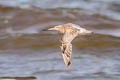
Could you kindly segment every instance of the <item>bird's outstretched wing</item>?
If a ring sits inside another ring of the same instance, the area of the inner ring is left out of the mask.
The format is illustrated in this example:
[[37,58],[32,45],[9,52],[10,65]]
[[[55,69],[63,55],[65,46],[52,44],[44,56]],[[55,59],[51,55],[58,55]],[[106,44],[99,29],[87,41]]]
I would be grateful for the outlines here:
[[69,67],[71,63],[70,61],[72,50],[72,44],[70,43],[65,43],[67,44],[62,44],[61,48],[62,54],[63,59],[65,64],[66,64],[67,67]]
[[69,67],[71,63],[70,60],[72,52],[72,46],[71,41],[78,35],[77,31],[67,30],[66,30],[61,40],[62,45],[61,48],[63,59],[67,67]]

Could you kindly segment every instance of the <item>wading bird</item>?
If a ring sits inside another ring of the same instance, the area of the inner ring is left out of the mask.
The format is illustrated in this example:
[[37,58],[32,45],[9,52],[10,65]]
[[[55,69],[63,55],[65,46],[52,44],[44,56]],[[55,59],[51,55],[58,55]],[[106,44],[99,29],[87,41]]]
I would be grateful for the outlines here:
[[78,34],[82,35],[94,33],[92,31],[88,30],[87,30],[83,28],[78,25],[70,23],[66,23],[68,24],[59,25],[48,29],[49,30],[56,30],[61,32],[62,34],[63,32],[63,36],[60,40],[60,41],[62,45],[60,46],[62,54],[63,59],[66,66],[69,67],[71,63],[70,59],[71,57],[72,50],[72,46],[71,42]]

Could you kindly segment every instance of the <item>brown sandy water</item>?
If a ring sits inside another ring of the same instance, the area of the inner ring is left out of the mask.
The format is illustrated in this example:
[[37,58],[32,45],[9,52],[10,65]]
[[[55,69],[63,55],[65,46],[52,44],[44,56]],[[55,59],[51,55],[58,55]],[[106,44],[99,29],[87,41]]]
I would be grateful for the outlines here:
[[[120,23],[119,19],[115,19],[114,15],[113,17],[112,17],[96,13],[95,14],[91,14],[91,12],[85,10],[80,8],[58,8],[60,7],[54,8],[42,8],[34,7],[30,8],[3,6],[3,4],[1,3],[7,3],[7,1],[5,2],[1,2],[0,11],[0,66],[0,76],[25,76],[32,75],[37,76],[38,79],[43,80],[77,80],[119,80],[120,78],[120,27]],[[58,40],[62,36],[58,32],[44,31],[43,30],[56,25],[61,24],[67,23],[69,22],[74,23],[79,25],[90,30],[92,30],[96,33],[93,35],[79,36],[72,42],[73,44],[73,48],[72,63],[71,67],[67,69],[63,62],[61,55],[60,49],[59,48],[60,44]],[[117,10],[115,3],[114,4],[115,7],[112,7],[112,10]],[[111,3],[110,4],[113,6]]]

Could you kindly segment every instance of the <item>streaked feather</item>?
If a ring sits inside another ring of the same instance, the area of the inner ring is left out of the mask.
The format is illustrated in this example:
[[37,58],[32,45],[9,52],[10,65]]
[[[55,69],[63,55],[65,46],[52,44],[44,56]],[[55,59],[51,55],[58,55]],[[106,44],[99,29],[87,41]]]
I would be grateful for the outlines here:
[[70,60],[72,52],[72,46],[71,41],[79,34],[83,35],[84,34],[89,34],[93,32],[88,30],[87,30],[83,28],[78,25],[70,23],[67,24],[59,25],[49,29],[47,30],[57,30],[61,32],[62,34],[63,32],[63,36],[61,40],[60,41],[62,44],[61,49],[64,62],[65,63],[67,67],[69,67],[71,63]]
[[61,40],[62,45],[61,48],[63,58],[64,62],[68,68],[70,66],[71,62],[70,60],[72,52],[72,46],[71,41],[78,35],[77,31],[73,32],[73,30],[69,29],[67,29],[64,34]]
[[64,62],[68,68],[70,66],[71,62],[70,60],[72,51],[72,44],[70,43],[66,43],[68,44],[62,44],[61,48],[62,54],[62,55]]

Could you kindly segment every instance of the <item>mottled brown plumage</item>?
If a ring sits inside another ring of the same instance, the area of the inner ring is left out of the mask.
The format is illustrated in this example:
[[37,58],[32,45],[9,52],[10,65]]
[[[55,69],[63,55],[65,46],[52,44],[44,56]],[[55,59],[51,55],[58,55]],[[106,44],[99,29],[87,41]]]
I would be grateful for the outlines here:
[[63,32],[63,36],[61,40],[60,41],[62,45],[60,46],[63,58],[64,62],[68,68],[70,66],[71,62],[70,60],[72,52],[72,46],[71,41],[79,34],[84,35],[85,34],[89,34],[93,32],[91,31],[90,31],[80,27],[80,26],[70,23],[67,24],[59,25],[52,28],[47,29],[50,30],[57,30],[61,32],[62,34]]

